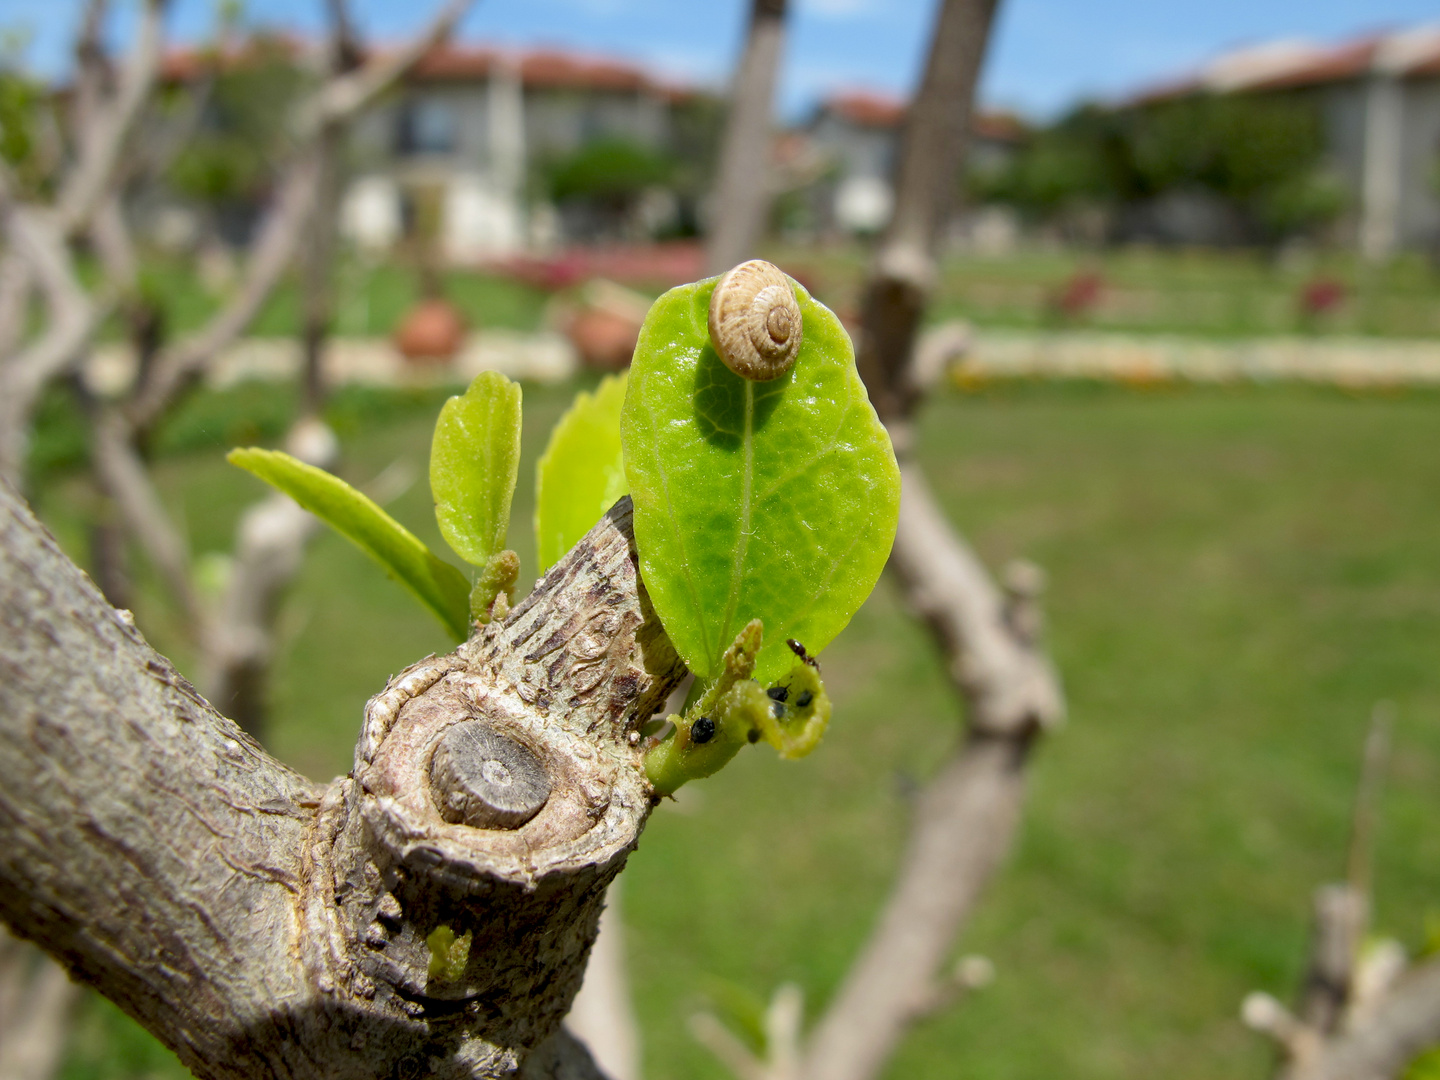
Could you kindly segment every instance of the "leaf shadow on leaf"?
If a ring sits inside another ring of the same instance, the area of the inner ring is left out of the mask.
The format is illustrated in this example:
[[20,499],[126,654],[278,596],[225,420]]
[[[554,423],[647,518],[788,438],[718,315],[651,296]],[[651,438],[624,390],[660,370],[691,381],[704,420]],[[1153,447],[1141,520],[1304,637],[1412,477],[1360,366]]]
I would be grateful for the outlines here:
[[[740,448],[745,429],[745,390],[746,380],[726,367],[712,346],[707,344],[701,352],[696,365],[692,399],[698,431],[703,439],[720,449],[734,451]],[[751,431],[759,433],[783,399],[783,392],[793,380],[794,367],[774,380],[756,384]]]

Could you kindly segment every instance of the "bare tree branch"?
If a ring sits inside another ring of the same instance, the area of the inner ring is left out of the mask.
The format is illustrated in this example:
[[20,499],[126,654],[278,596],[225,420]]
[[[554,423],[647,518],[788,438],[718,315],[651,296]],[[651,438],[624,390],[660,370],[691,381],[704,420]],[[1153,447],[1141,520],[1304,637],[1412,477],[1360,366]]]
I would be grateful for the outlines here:
[[[15,247],[12,241],[0,257],[0,366],[5,365],[12,357],[25,332],[30,309],[33,281],[29,263]],[[0,215],[4,215],[3,200],[0,200]],[[2,231],[8,235],[10,229],[6,228]]]
[[[450,656],[426,659],[399,676],[367,706],[353,773],[322,790],[280,765],[213,709],[137,633],[127,613],[111,610],[7,486],[0,490],[0,773],[0,916],[109,996],[169,1045],[202,1080],[267,1075],[344,1080],[413,1073],[502,1080],[534,1056],[536,1077],[596,1077],[574,1040],[554,1037],[579,983],[606,889],[635,843],[651,806],[641,756],[628,737],[663,701],[684,671],[642,594],[627,499],[618,504],[503,622],[490,625]],[[459,784],[485,761],[454,743],[451,772],[430,771],[435,747],[467,723],[540,763],[549,791],[535,818],[516,829],[474,827],[446,816]]]
[[765,1043],[763,1057],[756,1055],[713,1014],[702,1012],[691,1017],[689,1025],[692,1035],[709,1050],[740,1080],[799,1080],[802,1054],[803,994],[798,985],[786,982],[776,989],[764,1017]]
[[[302,413],[318,416],[325,399],[323,352],[333,319],[334,300],[331,279],[338,228],[338,213],[329,210],[309,216],[309,233],[302,255]],[[356,70],[362,63],[361,48],[352,25],[345,0],[327,0],[330,28],[326,43],[325,70],[330,78]],[[327,125],[317,137],[317,189],[319,206],[329,208],[339,205],[342,131],[338,125]]]
[[1424,1050],[1440,1043],[1440,960],[1430,959],[1406,971],[1406,957],[1397,942],[1381,942],[1365,947],[1371,907],[1370,885],[1379,794],[1388,764],[1393,705],[1380,701],[1372,712],[1354,804],[1345,882],[1317,889],[1311,955],[1296,1014],[1292,1014],[1267,994],[1251,994],[1244,1003],[1241,1015],[1250,1027],[1273,1038],[1282,1051],[1278,1080],[1393,1080]]
[[114,502],[130,534],[138,541],[194,632],[202,636],[207,620],[193,586],[188,544],[175,529],[146,468],[129,436],[129,429],[122,417],[112,409],[105,410],[94,425],[92,460],[100,487]]
[[447,38],[474,0],[448,0],[427,29],[404,47],[391,54],[376,56],[362,67],[339,78],[330,80],[302,111],[301,134],[309,138],[324,126],[344,122],[359,112],[401,78],[433,48]]
[[964,920],[1013,842],[1024,799],[1024,766],[1029,746],[1026,740],[971,733],[962,753],[926,788],[916,808],[916,817],[896,883],[879,923],[812,1036],[804,1075],[827,1080],[860,1080],[877,1075],[911,1024],[925,1015],[940,968]]
[[[112,100],[102,106],[97,103],[80,132],[77,164],[62,186],[56,205],[57,220],[62,233],[67,239],[83,229],[109,189],[121,155],[150,96],[163,47],[163,22],[166,0],[144,0],[140,24],[135,41]],[[103,11],[103,5],[96,4],[90,11]]]
[[720,274],[754,255],[772,199],[770,180],[773,99],[783,41],[787,0],[753,0],[746,47],[732,84],[729,112],[721,149],[713,219],[707,242],[706,259],[707,274]]
[[566,1027],[587,1046],[600,1068],[613,1080],[640,1080],[641,1073],[638,1023],[635,1018],[625,956],[624,922],[621,913],[621,887],[619,879],[608,889],[606,905],[580,990],[565,1021]]
[[895,210],[880,247],[862,302],[862,326],[856,359],[877,408],[902,447],[909,435],[896,424],[907,419],[917,400],[914,386],[903,375],[910,362],[920,321],[936,276],[935,251],[951,202],[970,129],[974,92],[997,0],[944,0],[939,12],[922,83],[908,112],[895,184]]
[[1281,1074],[1284,1080],[1394,1080],[1424,1051],[1440,1044],[1440,959],[1432,959],[1412,969],[1378,1004],[1368,1021],[1354,1030],[1335,1036],[1317,1047],[1312,1057],[1297,1060]]
[[[306,544],[319,528],[319,521],[287,496],[276,493],[248,507],[237,526],[233,560],[219,610],[202,624],[202,686],[208,699],[234,719],[248,733],[259,740],[265,736],[266,698],[275,644],[274,630],[281,595],[300,568]],[[338,440],[317,417],[307,416],[298,421],[287,439],[287,450],[299,459],[318,467],[332,467],[338,455]]]
[[361,69],[330,79],[300,111],[300,149],[284,176],[276,196],[261,225],[246,266],[244,280],[234,299],[193,336],[162,352],[155,362],[154,375],[126,411],[138,431],[153,426],[175,395],[213,357],[247,329],[291,261],[307,230],[306,226],[319,202],[323,168],[319,138],[327,129],[346,123],[400,78],[451,30],[473,0],[449,0],[430,26],[409,45],[391,55],[375,57]]
[[915,356],[918,327],[935,278],[935,256],[968,134],[974,92],[996,0],[944,0],[939,11],[925,74],[908,116],[900,153],[894,213],[866,285],[857,362],[873,401],[890,430],[902,462],[902,505],[890,566],[943,649],[949,672],[965,702],[969,731],[958,754],[922,792],[897,881],[878,926],[812,1034],[803,1067],[807,1080],[872,1080],[880,1071],[909,1026],[946,997],[943,973],[947,954],[978,898],[1011,847],[1023,804],[1025,767],[1036,735],[1062,720],[1065,706],[1057,676],[1040,643],[1042,573],[1025,563],[1010,568],[1003,593],[942,515],[917,464],[909,462],[911,415],[929,381],[933,362]]
[[240,336],[254,320],[291,261],[317,202],[318,161],[313,145],[301,151],[300,156],[289,166],[247,258],[243,279],[235,296],[201,330],[161,351],[154,364],[153,375],[126,409],[129,421],[138,430],[146,430],[158,420],[175,396],[210,360]]
[[45,385],[77,360],[108,313],[114,301],[106,290],[93,300],[79,284],[59,228],[47,212],[5,202],[4,177],[0,175],[0,207],[5,213],[6,234],[13,247],[26,261],[48,308],[47,326],[38,336],[9,358],[0,358],[0,477],[18,484],[22,475],[29,436],[30,417]]

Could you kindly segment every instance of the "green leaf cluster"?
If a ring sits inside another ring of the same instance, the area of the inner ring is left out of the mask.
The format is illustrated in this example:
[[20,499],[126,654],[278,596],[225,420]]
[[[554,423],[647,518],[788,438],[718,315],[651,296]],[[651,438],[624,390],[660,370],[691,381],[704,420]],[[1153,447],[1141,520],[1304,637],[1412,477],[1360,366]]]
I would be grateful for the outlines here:
[[[630,374],[605,379],[593,393],[582,392],[553,432],[537,470],[536,543],[542,570],[558,561],[628,489],[634,499],[634,525],[643,581],[671,642],[698,679],[692,706],[646,754],[646,771],[659,794],[720,769],[744,745],[767,740],[784,758],[801,758],[819,744],[832,709],[813,656],[841,630],[871,591],[889,554],[898,516],[899,472],[888,436],[867,399],[847,334],[831,312],[794,284],[803,320],[803,342],[791,370],[763,384],[734,375],[714,353],[706,319],[715,279],[672,290],[656,302],[644,324]],[[367,497],[338,478],[279,452],[251,448],[231,452],[230,460],[284,491],[368,552],[463,641],[473,624],[504,615],[518,572],[518,558],[504,547],[520,452],[521,389],[497,373],[484,373],[442,407],[431,446],[430,480],[438,525],[450,548],[480,570],[473,585]]]
[[432,441],[430,477],[438,524],[447,541],[460,557],[481,568],[474,590],[457,568],[437,556],[419,539],[373,501],[340,478],[279,451],[250,448],[232,450],[227,459],[285,493],[369,554],[436,616],[458,642],[467,639],[472,620],[487,621],[498,598],[512,589],[519,571],[516,554],[503,548],[518,468],[521,415],[521,387],[495,372],[478,375],[464,395],[445,402]]

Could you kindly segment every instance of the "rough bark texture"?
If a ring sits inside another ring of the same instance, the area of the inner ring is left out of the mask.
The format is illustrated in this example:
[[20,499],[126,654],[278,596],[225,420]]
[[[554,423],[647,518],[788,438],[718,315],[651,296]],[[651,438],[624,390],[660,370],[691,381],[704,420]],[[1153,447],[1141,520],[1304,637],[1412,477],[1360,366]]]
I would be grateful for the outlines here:
[[745,51],[736,72],[720,157],[715,209],[706,251],[706,273],[720,274],[755,254],[772,198],[770,179],[773,98],[783,43],[787,0],[753,0]]
[[[281,765],[207,704],[69,562],[11,489],[0,490],[0,794],[0,916],[154,1031],[200,1077],[509,1076],[542,1043],[527,1076],[596,1076],[587,1056],[565,1038],[550,1042],[579,984],[607,885],[633,846],[651,806],[639,754],[628,737],[660,705],[683,672],[638,581],[627,499],[618,504],[509,616],[445,657],[430,657],[395,678],[367,707],[353,774],[321,789]],[[446,727],[477,718],[527,746],[545,764],[554,792],[537,817],[513,832],[445,823],[430,792],[429,755]],[[467,945],[434,967],[427,938],[442,925]]]

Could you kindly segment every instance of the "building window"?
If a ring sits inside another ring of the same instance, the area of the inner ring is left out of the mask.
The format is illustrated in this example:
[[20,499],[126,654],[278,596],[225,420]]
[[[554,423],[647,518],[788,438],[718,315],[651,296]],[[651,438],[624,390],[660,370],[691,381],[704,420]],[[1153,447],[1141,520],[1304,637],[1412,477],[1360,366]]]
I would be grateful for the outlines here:
[[456,149],[457,135],[457,123],[454,111],[448,103],[431,98],[422,98],[407,102],[401,113],[397,147],[402,154],[423,155],[452,153]]

